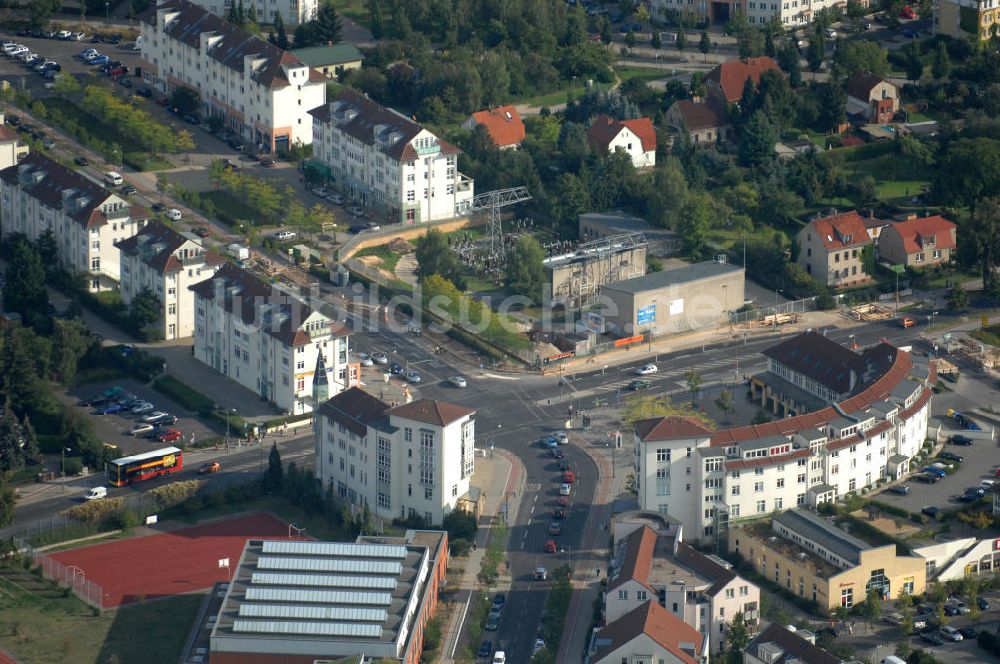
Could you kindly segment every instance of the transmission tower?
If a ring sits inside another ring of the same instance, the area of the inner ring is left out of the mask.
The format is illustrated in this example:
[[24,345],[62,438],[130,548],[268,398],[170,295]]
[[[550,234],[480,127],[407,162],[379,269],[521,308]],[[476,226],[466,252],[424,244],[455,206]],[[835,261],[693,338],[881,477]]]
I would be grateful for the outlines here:
[[489,263],[498,271],[504,260],[502,228],[500,213],[501,209],[515,205],[530,200],[531,196],[525,186],[495,190],[482,193],[475,196],[467,209],[468,213],[485,212],[488,216],[489,254]]

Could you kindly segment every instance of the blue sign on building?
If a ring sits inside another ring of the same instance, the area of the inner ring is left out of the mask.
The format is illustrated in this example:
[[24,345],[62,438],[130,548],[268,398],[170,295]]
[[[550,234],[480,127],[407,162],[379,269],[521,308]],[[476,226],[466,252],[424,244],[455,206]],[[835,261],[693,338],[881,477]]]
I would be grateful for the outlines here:
[[656,318],[656,304],[639,309],[638,311],[637,320],[637,325],[641,325],[655,322]]

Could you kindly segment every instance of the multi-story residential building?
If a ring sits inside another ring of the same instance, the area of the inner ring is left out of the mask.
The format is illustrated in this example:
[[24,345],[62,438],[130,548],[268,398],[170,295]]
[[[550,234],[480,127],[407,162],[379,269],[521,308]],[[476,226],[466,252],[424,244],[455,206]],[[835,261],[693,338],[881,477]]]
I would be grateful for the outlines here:
[[714,656],[724,651],[727,645],[728,626],[738,614],[742,617],[750,634],[755,633],[759,623],[760,593],[757,587],[734,572],[731,564],[716,556],[702,554],[683,541],[683,524],[656,514],[630,512],[615,518],[614,541],[605,598],[605,619],[610,626],[649,600],[661,605],[671,614],[700,634],[704,641],[704,650]]
[[965,40],[971,38],[976,41],[986,41],[1000,31],[1000,8],[994,0],[940,0],[934,7],[933,29],[935,34],[943,34],[956,39]]
[[349,340],[347,331],[319,311],[315,311],[295,297],[277,289],[231,263],[226,263],[210,278],[189,287],[194,294],[195,321],[193,354],[195,358],[291,414],[311,412],[314,372],[319,354],[323,356],[330,394],[337,394],[349,384],[348,366]]
[[20,144],[18,133],[10,126],[5,124],[4,119],[4,114],[0,111],[0,170],[8,168],[16,164],[29,150],[28,146]]
[[793,631],[778,623],[771,623],[768,627],[750,641],[744,651],[743,664],[843,664],[842,660],[816,645],[816,635],[808,630],[800,629]]
[[142,74],[144,81],[162,93],[169,94],[177,87],[186,87],[199,94],[204,114],[222,118],[226,127],[264,151],[287,150],[293,146],[311,144],[313,137],[312,117],[308,111],[324,103],[326,78],[293,55],[247,32],[188,0],[166,0],[140,13]]
[[416,515],[430,524],[440,524],[445,516],[454,509],[465,509],[470,499],[470,483],[475,464],[475,426],[473,410],[445,402],[423,399],[393,407],[357,387],[353,387],[321,404],[315,426],[316,473],[324,485],[332,486],[339,496],[355,507],[368,506],[376,516],[388,520]]
[[620,151],[628,155],[634,168],[643,169],[655,167],[656,158],[656,132],[651,120],[647,117],[625,120],[616,120],[606,115],[599,115],[593,121],[587,132],[588,141],[595,152],[602,154],[611,154]]
[[0,233],[5,236],[14,233],[24,234],[29,240],[35,240],[48,230],[53,233],[61,267],[71,273],[83,275],[89,290],[93,292],[117,288],[120,275],[120,253],[115,243],[134,235],[147,223],[148,214],[146,210],[105,189],[83,175],[41,154],[27,154],[19,163],[0,172]]
[[413,224],[452,218],[461,215],[470,204],[474,195],[474,182],[457,170],[457,158],[460,150],[405,116],[345,87],[331,102],[312,109],[314,163],[344,193],[362,204],[373,207],[388,216],[390,222]]
[[926,565],[924,557],[898,555],[895,544],[873,546],[807,509],[795,509],[780,513],[769,522],[765,519],[728,530],[728,552],[741,556],[762,575],[795,595],[817,603],[823,609],[850,608],[865,601],[870,591],[875,591],[881,600],[897,599],[903,590],[911,595],[924,593],[926,586]]
[[847,114],[860,118],[863,123],[886,124],[891,122],[895,114],[899,109],[899,90],[893,83],[880,77],[876,76],[869,71],[863,70],[855,73],[848,81],[846,85],[847,99]]
[[797,262],[812,276],[827,285],[837,288],[857,286],[872,279],[865,271],[862,253],[864,248],[873,244],[865,219],[855,211],[851,211],[813,219],[796,234],[799,250]]
[[752,80],[755,86],[759,84],[761,75],[766,71],[772,71],[781,72],[780,68],[775,60],[768,56],[763,56],[739,60],[733,60],[721,63],[711,70],[705,77],[706,91],[708,97],[724,107],[728,104],[738,103],[742,97],[747,79]]
[[[844,399],[839,388],[824,393],[818,384],[808,391],[810,376],[785,363],[788,372],[764,379],[756,377],[750,382],[755,398],[761,398],[761,384],[770,386],[768,394],[774,395],[781,389],[791,396],[777,398],[783,403],[820,405],[817,391],[835,399],[812,411],[799,410],[771,423],[710,431],[694,418],[675,416],[642,420],[634,423],[636,483],[640,508],[674,516],[696,537],[713,539],[732,523],[800,506],[814,506],[909,474],[909,463],[925,442],[934,370],[908,353],[883,342],[861,353],[862,362],[851,360],[846,366],[824,365],[828,371],[856,375]],[[812,349],[816,336],[804,336],[798,343],[800,350],[818,362],[831,354]]]
[[[285,25],[295,25],[306,22],[314,18],[318,7],[318,0],[243,0],[243,10],[249,12],[252,8],[256,13],[258,23],[274,24],[276,16],[280,15]],[[238,4],[238,0],[191,0],[196,4],[204,8],[213,14],[223,17],[227,16],[233,5]]]
[[223,257],[203,247],[195,238],[183,235],[158,222],[153,222],[131,237],[116,243],[121,255],[121,294],[124,304],[129,305],[138,294],[147,289],[161,301],[161,317],[157,325],[163,339],[168,340],[189,337],[194,334],[194,294],[188,287],[210,278],[225,261]]
[[878,243],[879,257],[890,263],[915,268],[948,263],[957,247],[957,225],[939,215],[920,217],[912,215],[904,220],[891,223],[884,228],[880,234]]

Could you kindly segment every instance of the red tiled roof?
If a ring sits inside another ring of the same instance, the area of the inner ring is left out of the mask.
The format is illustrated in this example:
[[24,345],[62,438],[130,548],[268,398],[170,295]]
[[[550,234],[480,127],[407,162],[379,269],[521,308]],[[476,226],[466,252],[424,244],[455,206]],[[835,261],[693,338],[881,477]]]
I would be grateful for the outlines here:
[[641,140],[643,150],[647,152],[656,150],[656,139],[655,130],[650,119],[646,117],[629,120],[618,121],[606,115],[598,115],[586,132],[592,146],[603,151],[607,151],[612,140],[618,136],[624,128],[627,128]]
[[18,139],[18,135],[16,131],[5,125],[0,125],[0,140],[5,142],[10,141],[15,141]]
[[390,407],[386,403],[356,387],[351,387],[321,404],[319,408],[320,415],[342,425],[359,437],[365,436],[367,432],[367,425],[383,419]]
[[911,254],[926,251],[929,246],[922,246],[923,242],[933,237],[935,242],[931,248],[950,249],[956,247],[955,236],[957,225],[939,215],[923,217],[892,223],[882,232],[895,232],[901,237],[904,249],[907,254]]
[[689,416],[667,416],[665,417],[644,419],[634,422],[634,428],[641,441],[646,442],[691,438],[702,438],[710,436],[712,432],[703,425],[697,418]]
[[611,590],[629,581],[635,581],[646,586],[651,566],[657,538],[656,531],[645,525],[626,536],[624,544],[625,549],[621,567],[613,579],[609,579],[608,589]]
[[864,220],[856,211],[851,211],[811,220],[807,226],[809,231],[818,235],[827,251],[837,251],[849,248],[863,246],[871,242]]
[[154,221],[146,226],[135,235],[116,243],[116,248],[128,255],[138,255],[148,265],[161,274],[180,271],[185,267],[175,254],[184,244],[190,242],[202,251],[201,256],[206,266],[220,265],[226,261],[223,257],[209,250],[204,250],[200,243],[186,237],[159,222]]
[[500,147],[504,147],[518,145],[524,140],[526,133],[524,124],[515,106],[509,105],[480,111],[473,113],[472,117],[476,124],[484,126],[495,144]]
[[755,85],[759,83],[762,72],[770,70],[781,71],[775,60],[767,56],[741,60],[734,60],[722,63],[710,71],[705,78],[706,82],[714,84],[723,91],[726,100],[730,103],[737,102],[741,99],[746,80],[751,77]]
[[593,660],[594,664],[612,664],[610,660],[603,659],[634,639],[644,634],[673,655],[682,664],[696,664],[697,659],[681,647],[693,648],[695,653],[701,654],[703,635],[671,612],[667,610],[654,600],[649,600],[601,629],[595,637],[595,642],[607,644],[599,646]]
[[421,399],[416,401],[398,406],[389,412],[393,415],[437,426],[446,426],[462,418],[474,413],[476,411],[455,404],[429,399]]
[[729,446],[742,441],[762,438],[777,435],[788,435],[810,428],[818,428],[844,414],[850,414],[863,410],[875,402],[886,399],[893,388],[910,373],[911,362],[909,353],[897,351],[888,370],[868,387],[858,394],[838,404],[840,411],[830,406],[820,410],[759,425],[751,425],[716,431],[712,434],[711,446]]
[[737,470],[741,470],[767,466],[780,463],[784,463],[801,458],[810,457],[811,451],[807,448],[795,450],[787,454],[749,459],[741,459],[724,462],[726,471]]

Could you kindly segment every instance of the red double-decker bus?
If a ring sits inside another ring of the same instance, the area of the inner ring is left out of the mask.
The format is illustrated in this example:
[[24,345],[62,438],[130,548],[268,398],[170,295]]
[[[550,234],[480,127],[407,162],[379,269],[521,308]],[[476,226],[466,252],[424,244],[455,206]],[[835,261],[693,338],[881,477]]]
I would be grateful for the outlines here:
[[109,483],[115,486],[123,486],[136,482],[180,471],[183,466],[183,458],[182,451],[176,447],[168,447],[149,452],[121,458],[108,462],[106,467]]

